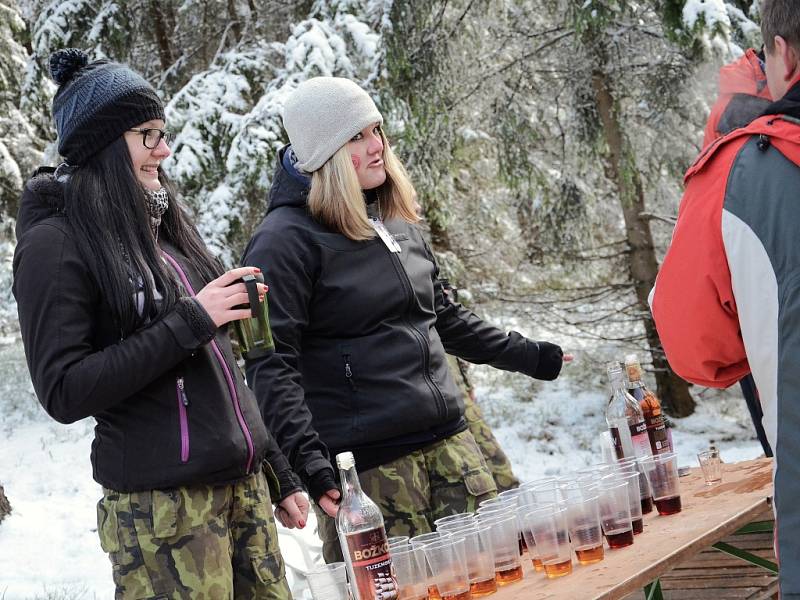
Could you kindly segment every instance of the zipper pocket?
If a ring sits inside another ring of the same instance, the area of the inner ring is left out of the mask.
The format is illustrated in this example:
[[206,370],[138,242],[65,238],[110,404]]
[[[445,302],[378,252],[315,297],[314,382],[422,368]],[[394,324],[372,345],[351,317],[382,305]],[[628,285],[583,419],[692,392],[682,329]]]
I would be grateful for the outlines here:
[[185,392],[185,387],[184,378],[181,376],[176,379],[176,391],[180,429],[181,451],[181,463],[188,463],[190,446],[189,439],[188,419],[187,410],[189,403],[188,398]]
[[350,354],[343,354],[342,356],[344,363],[344,371],[345,377],[351,389],[351,391],[355,392],[357,388],[356,389],[355,379],[354,381],[352,367],[350,361]]

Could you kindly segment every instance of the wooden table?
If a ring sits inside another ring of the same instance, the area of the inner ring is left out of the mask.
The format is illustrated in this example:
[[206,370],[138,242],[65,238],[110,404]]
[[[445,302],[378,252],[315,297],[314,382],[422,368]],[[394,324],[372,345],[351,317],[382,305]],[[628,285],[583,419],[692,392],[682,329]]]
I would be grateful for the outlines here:
[[[644,518],[644,532],[636,536],[634,545],[618,550],[606,549],[604,561],[583,567],[575,561],[572,574],[556,579],[549,579],[542,573],[533,571],[526,554],[524,558],[525,580],[500,588],[491,600],[539,600],[552,599],[575,600],[608,600],[619,599],[646,586],[646,596],[660,598],[659,576],[678,564],[744,527],[760,516],[770,507],[772,494],[772,459],[761,459],[723,465],[723,482],[714,486],[706,486],[699,468],[692,469],[689,475],[680,478],[683,512],[669,516],[659,516],[655,510]],[[746,554],[719,543],[718,549],[749,560]]]

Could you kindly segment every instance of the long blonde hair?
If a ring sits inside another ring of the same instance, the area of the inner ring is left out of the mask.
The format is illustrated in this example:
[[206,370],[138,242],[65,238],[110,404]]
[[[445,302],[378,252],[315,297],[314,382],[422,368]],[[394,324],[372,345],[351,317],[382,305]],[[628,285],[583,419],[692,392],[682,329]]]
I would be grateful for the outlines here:
[[[371,240],[376,234],[369,222],[363,195],[346,143],[321,167],[312,173],[312,180],[308,198],[309,211],[315,219],[330,229],[337,232],[354,241]],[[384,169],[386,173],[386,181],[376,189],[381,214],[384,219],[398,218],[410,223],[418,223],[416,193],[404,167],[392,150],[382,131]]]

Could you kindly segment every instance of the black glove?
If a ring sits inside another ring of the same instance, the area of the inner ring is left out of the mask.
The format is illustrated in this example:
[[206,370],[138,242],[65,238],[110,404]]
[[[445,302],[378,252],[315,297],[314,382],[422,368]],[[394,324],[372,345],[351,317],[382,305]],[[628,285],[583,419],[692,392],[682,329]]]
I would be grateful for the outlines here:
[[310,498],[316,502],[331,489],[340,489],[336,482],[332,468],[324,468],[317,471],[311,476],[307,482],[307,487]]
[[536,342],[539,351],[538,356],[538,362],[533,376],[537,379],[550,381],[557,378],[561,370],[563,362],[563,352],[560,346],[547,342]]

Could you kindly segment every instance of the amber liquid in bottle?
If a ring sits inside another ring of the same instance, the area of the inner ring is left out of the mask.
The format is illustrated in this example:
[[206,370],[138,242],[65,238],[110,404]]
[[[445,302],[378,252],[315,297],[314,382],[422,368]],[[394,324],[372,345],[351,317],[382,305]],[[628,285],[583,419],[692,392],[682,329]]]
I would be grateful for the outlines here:
[[672,451],[664,417],[659,399],[644,385],[642,369],[636,355],[628,355],[625,361],[626,372],[628,379],[628,392],[639,402],[645,422],[652,454],[655,455]]
[[340,542],[347,567],[355,600],[396,600],[398,596],[398,586],[395,578],[382,516],[376,504],[362,491],[356,470],[352,453],[347,452],[337,455],[336,460],[340,470],[343,494],[337,515],[336,523]]
[[502,570],[496,572],[496,579],[497,585],[502,586],[519,581],[523,579],[523,570],[521,565]]
[[584,565],[591,564],[602,561],[604,558],[604,548],[601,542],[601,544],[593,548],[584,549],[580,550],[576,550],[576,555],[580,564]]

